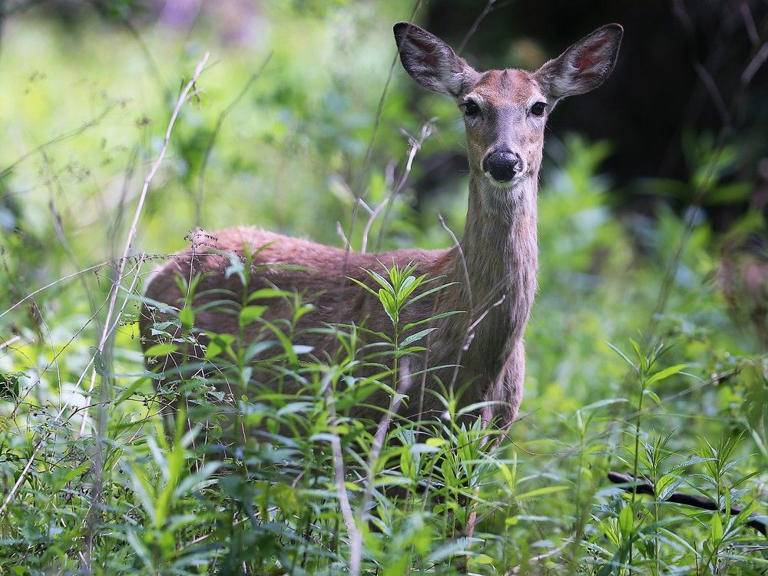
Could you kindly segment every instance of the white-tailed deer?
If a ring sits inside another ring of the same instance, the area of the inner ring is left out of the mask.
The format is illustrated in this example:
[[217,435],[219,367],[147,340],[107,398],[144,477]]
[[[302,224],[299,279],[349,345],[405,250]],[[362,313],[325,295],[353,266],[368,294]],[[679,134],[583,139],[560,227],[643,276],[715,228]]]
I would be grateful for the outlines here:
[[[367,270],[382,271],[382,267],[415,265],[415,274],[426,274],[447,286],[422,298],[402,311],[403,325],[451,311],[464,312],[433,319],[425,351],[411,357],[410,370],[421,374],[426,367],[441,367],[419,378],[426,388],[460,383],[462,405],[487,402],[481,416],[487,421],[494,419],[504,428],[516,418],[522,394],[525,365],[523,336],[536,291],[537,255],[537,191],[546,119],[561,98],[587,92],[599,86],[613,70],[623,30],[617,23],[601,27],[534,72],[512,69],[477,72],[440,39],[413,24],[402,22],[393,27],[402,65],[421,86],[453,97],[464,116],[470,169],[468,213],[461,245],[438,251],[408,250],[371,254],[356,253],[251,228],[233,228],[210,234],[200,233],[191,248],[173,255],[149,283],[141,316],[142,342],[145,350],[157,341],[151,329],[155,320],[167,318],[150,304],[155,301],[180,308],[186,304],[195,307],[194,328],[204,337],[205,332],[239,334],[238,315],[222,310],[229,303],[232,308],[244,303],[244,286],[237,274],[226,275],[232,253],[249,263],[247,287],[251,291],[272,286],[302,294],[315,308],[299,320],[302,327],[357,322],[374,332],[392,333],[391,323],[377,299],[351,280],[372,284]],[[439,414],[444,409],[434,396],[413,387],[399,414],[414,418]],[[337,344],[328,332],[304,331],[298,343],[312,346],[314,355],[332,354]],[[353,410],[352,415],[373,416],[388,405],[388,399],[378,395]],[[192,303],[181,287],[178,278],[201,277]],[[287,304],[269,299],[268,319],[288,315]],[[167,370],[181,359],[172,353],[155,366]],[[246,327],[245,342],[255,338],[255,327]]]

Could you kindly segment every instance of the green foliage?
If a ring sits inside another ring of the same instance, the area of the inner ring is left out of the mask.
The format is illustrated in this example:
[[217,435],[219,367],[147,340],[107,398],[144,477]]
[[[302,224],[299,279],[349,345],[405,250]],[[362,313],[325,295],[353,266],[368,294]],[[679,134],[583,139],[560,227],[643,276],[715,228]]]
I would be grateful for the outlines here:
[[[410,423],[383,411],[377,420],[350,418],[350,409],[378,395],[394,406],[400,399],[402,362],[427,344],[428,321],[404,324],[400,313],[420,297],[446,287],[439,280],[416,275],[411,267],[373,270],[361,288],[373,294],[393,324],[393,336],[369,334],[364,323],[318,327],[339,343],[338,355],[323,358],[304,344],[297,324],[312,306],[295,293],[248,287],[250,262],[232,258],[226,273],[242,282],[245,297],[228,311],[237,318],[237,334],[200,334],[195,331],[197,278],[180,279],[188,301],[153,326],[148,363],[198,347],[204,352],[161,380],[143,367],[138,341],[136,304],[155,257],[130,259],[104,347],[99,349],[114,266],[148,165],[156,158],[182,76],[188,77],[204,50],[213,47],[213,63],[197,82],[196,98],[184,105],[140,222],[137,250],[166,253],[181,248],[189,228],[251,223],[340,245],[336,221],[354,247],[381,236],[381,248],[450,246],[452,241],[434,214],[442,211],[451,229],[462,229],[465,183],[458,177],[418,215],[410,207],[413,189],[397,186],[406,156],[421,125],[437,115],[436,135],[422,141],[411,176],[418,176],[419,155],[462,144],[453,104],[431,98],[414,105],[397,72],[384,106],[371,158],[365,158],[393,49],[387,22],[409,17],[411,4],[297,1],[263,6],[270,31],[253,46],[234,49],[204,26],[188,37],[162,28],[139,29],[139,40],[118,24],[134,2],[105,3],[108,29],[86,23],[71,35],[38,12],[9,20],[3,30],[2,64],[8,87],[0,101],[0,123],[8,137],[0,153],[0,282],[7,297],[0,307],[0,574],[347,574],[354,545],[339,500],[344,490],[362,540],[362,574],[505,574],[511,571],[558,574],[758,574],[766,570],[765,539],[750,526],[751,514],[767,511],[762,488],[768,478],[768,360],[753,333],[731,318],[717,281],[720,241],[698,205],[741,199],[749,187],[734,177],[740,150],[735,143],[720,149],[712,136],[684,136],[691,182],[646,182],[642,191],[686,207],[682,214],[659,203],[651,218],[617,216],[611,205],[611,183],[598,173],[611,145],[575,137],[549,138],[553,152],[540,194],[540,290],[526,337],[527,371],[523,415],[499,446],[450,389],[440,391],[445,418]],[[617,469],[651,485],[651,493],[608,484],[606,472]],[[707,497],[720,507],[719,513],[670,502],[678,492]],[[734,236],[766,228],[759,213],[734,226]],[[269,305],[290,310],[282,321],[268,320]],[[250,86],[246,83],[272,51],[272,58]],[[472,538],[464,530],[473,515],[477,524]],[[670,279],[664,307],[658,295]],[[354,207],[361,194],[369,211]]]

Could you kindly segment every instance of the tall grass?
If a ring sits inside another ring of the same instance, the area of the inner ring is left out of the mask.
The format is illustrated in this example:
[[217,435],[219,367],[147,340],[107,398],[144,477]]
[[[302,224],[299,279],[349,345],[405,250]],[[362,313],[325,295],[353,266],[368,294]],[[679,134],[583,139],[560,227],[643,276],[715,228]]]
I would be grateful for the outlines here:
[[[540,200],[540,291],[527,334],[527,379],[521,415],[501,444],[486,441],[497,434],[461,407],[460,390],[440,389],[444,417],[416,422],[400,419],[395,408],[408,397],[409,355],[425,344],[425,326],[402,326],[399,314],[418,288],[439,289],[439,280],[418,277],[409,269],[375,270],[368,285],[393,322],[393,339],[371,335],[362,323],[321,327],[338,342],[335,355],[323,356],[303,345],[298,323],[312,303],[278,289],[254,298],[287,302],[292,314],[280,322],[266,322],[263,304],[255,305],[243,262],[233,258],[231,272],[246,284],[236,334],[195,334],[193,300],[154,326],[157,341],[148,358],[193,350],[202,354],[163,376],[143,367],[136,316],[145,278],[160,255],[116,260],[144,171],[157,157],[177,93],[150,80],[142,50],[122,34],[83,33],[84,52],[63,49],[49,21],[32,19],[15,22],[4,34],[3,56],[17,87],[0,104],[9,143],[0,153],[0,272],[7,299],[0,308],[0,574],[346,574],[359,569],[360,574],[763,574],[766,569],[765,539],[749,515],[766,511],[768,360],[747,326],[732,322],[716,281],[718,239],[704,217],[684,218],[660,206],[652,219],[622,218],[609,208],[612,183],[599,172],[610,145],[550,134]],[[274,26],[298,39],[295,45],[275,44],[272,58],[242,100],[236,95],[266,57],[266,49],[242,55],[222,48],[215,65],[203,71],[169,141],[169,155],[152,185],[138,230],[139,248],[171,252],[198,220],[212,228],[243,220],[339,243],[335,221],[349,231],[359,165],[365,157],[384,70],[391,60],[377,48],[391,39],[373,24],[405,17],[410,8],[396,2],[320,12],[325,32],[317,32],[317,21],[275,9]],[[382,237],[382,247],[451,245],[452,240],[432,211],[417,214],[408,206],[413,193],[394,167],[399,159],[409,159],[418,178],[420,156],[459,141],[457,125],[438,120],[429,139],[402,139],[398,127],[415,134],[429,117],[452,118],[453,110],[440,101],[416,107],[396,84],[386,102],[368,176],[361,177],[368,207],[391,206],[389,225],[374,217],[366,233]],[[199,45],[149,31],[143,41],[160,58],[161,76],[189,78],[202,53]],[[126,266],[111,340],[99,348],[114,271],[110,260]],[[465,202],[460,175],[438,205],[452,229],[460,229]],[[349,417],[350,408],[382,393],[389,408],[370,420]],[[670,499],[680,493],[709,498],[720,511],[699,509]],[[87,81],[116,66],[116,57],[128,71],[94,89]],[[631,477],[623,486],[608,482],[610,470]],[[670,283],[665,307],[656,307],[666,277]],[[347,241],[360,247],[363,225]],[[29,77],[28,65],[49,75]],[[246,342],[246,328],[260,337]],[[195,278],[183,292],[196,293]]]

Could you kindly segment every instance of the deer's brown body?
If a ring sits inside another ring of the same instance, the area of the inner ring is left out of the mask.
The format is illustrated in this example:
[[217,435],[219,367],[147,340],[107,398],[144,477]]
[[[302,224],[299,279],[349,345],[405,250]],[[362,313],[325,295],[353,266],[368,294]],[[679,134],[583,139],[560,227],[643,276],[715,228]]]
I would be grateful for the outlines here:
[[[392,333],[391,323],[377,299],[348,278],[372,284],[366,270],[382,272],[384,267],[416,265],[415,275],[425,274],[446,286],[403,310],[402,325],[446,312],[463,311],[434,321],[423,353],[411,359],[410,369],[416,373],[428,367],[445,366],[419,379],[425,386],[434,388],[437,378],[445,385],[461,385],[461,404],[490,401],[483,413],[484,420],[496,417],[504,427],[514,420],[521,400],[525,367],[523,336],[536,292],[537,248],[537,190],[546,116],[560,98],[589,91],[601,83],[613,68],[622,31],[618,24],[600,28],[533,73],[512,69],[478,73],[435,36],[408,23],[399,23],[394,29],[403,65],[415,80],[427,88],[453,96],[465,114],[470,170],[470,193],[466,227],[459,246],[437,251],[409,250],[372,254],[360,254],[250,228],[233,228],[208,235],[199,233],[191,248],[174,255],[149,283],[147,298],[180,307],[185,300],[175,277],[204,276],[196,292],[204,295],[194,303],[197,308],[223,295],[204,296],[210,289],[225,289],[233,302],[242,302],[242,283],[236,275],[224,275],[231,261],[224,253],[253,254],[248,290],[272,286],[299,293],[314,304],[314,310],[302,318],[300,328],[337,323],[361,322],[368,330]],[[204,331],[235,334],[238,330],[237,317],[209,309],[195,315],[195,327]],[[412,416],[433,414],[441,409],[433,396],[413,387],[401,414]],[[333,352],[334,340],[327,332],[301,330],[298,343],[312,346],[316,355]],[[147,304],[141,313],[144,347],[152,345],[151,324],[157,317]],[[268,316],[276,318],[289,312],[275,300]],[[385,409],[388,400],[374,397],[370,402]],[[355,414],[369,416],[370,410],[360,406]],[[169,356],[162,368],[177,360]]]

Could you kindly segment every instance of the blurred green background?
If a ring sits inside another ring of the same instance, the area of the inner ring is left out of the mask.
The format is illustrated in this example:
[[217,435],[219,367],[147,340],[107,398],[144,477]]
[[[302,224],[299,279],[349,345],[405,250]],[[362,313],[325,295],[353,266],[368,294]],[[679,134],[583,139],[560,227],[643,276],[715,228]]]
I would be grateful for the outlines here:
[[[26,405],[1,404],[0,449],[13,451],[35,436],[36,406],[48,410],[85,403],[89,376],[84,376],[99,336],[115,260],[122,251],[144,178],[158,154],[178,92],[206,51],[212,54],[173,130],[167,156],[151,186],[132,253],[149,255],[138,269],[131,260],[120,297],[128,302],[111,351],[116,388],[130,391],[143,371],[135,321],[143,282],[163,256],[187,246],[185,235],[198,225],[209,231],[244,223],[343,247],[343,234],[359,249],[367,212],[354,206],[359,197],[371,208],[388,199],[404,169],[410,143],[433,118],[433,130],[416,155],[411,175],[389,210],[374,220],[369,248],[448,247],[452,242],[437,215],[460,237],[467,202],[463,125],[456,104],[416,87],[397,63],[391,24],[411,18],[463,49],[462,55],[480,67],[537,66],[601,24],[618,20],[627,31],[615,74],[597,92],[559,104],[548,130],[540,193],[540,290],[527,332],[527,380],[520,421],[511,430],[511,443],[520,453],[523,482],[576,482],[589,467],[580,457],[595,455],[603,464],[623,452],[616,439],[629,418],[621,402],[636,404],[636,389],[625,362],[609,345],[630,353],[630,341],[670,344],[662,365],[687,364],[686,372],[658,383],[656,404],[643,422],[650,434],[671,435],[671,450],[684,456],[724,434],[739,432],[742,472],[754,474],[753,493],[768,480],[766,345],[768,338],[768,137],[768,10],[764,2],[649,2],[637,3],[432,1],[178,1],[10,2],[0,2],[0,128],[0,372]],[[592,437],[581,419],[586,405],[615,398]],[[558,501],[531,502],[529,512],[557,517]],[[120,418],[142,413],[140,403],[121,406]],[[2,481],[11,486],[16,470],[5,467]]]

